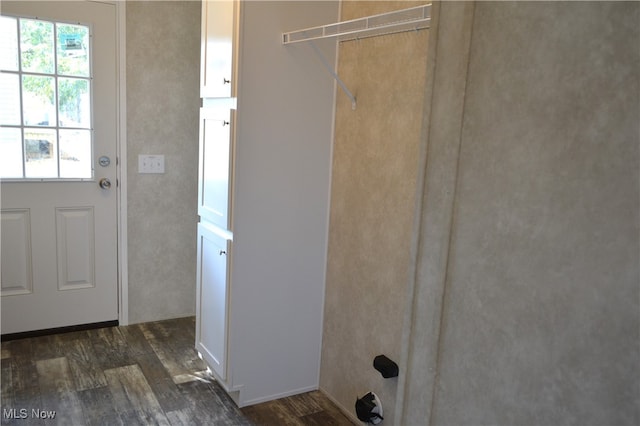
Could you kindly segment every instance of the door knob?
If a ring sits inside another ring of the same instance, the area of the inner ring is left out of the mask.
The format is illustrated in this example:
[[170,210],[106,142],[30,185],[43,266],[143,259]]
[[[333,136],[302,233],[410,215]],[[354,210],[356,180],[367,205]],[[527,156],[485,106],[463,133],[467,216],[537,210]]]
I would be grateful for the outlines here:
[[105,189],[110,189],[111,187],[111,183],[109,179],[107,178],[103,178],[99,180],[99,184],[100,188]]

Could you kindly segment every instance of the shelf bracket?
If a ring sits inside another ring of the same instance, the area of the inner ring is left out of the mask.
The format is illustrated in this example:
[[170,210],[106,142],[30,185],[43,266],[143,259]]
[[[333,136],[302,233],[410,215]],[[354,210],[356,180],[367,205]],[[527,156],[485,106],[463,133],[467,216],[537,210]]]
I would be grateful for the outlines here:
[[346,86],[334,70],[330,65],[322,53],[313,41],[309,41],[309,43],[320,59],[322,63],[328,71],[336,81],[343,91],[349,98],[351,100],[352,110],[356,110],[356,98]]

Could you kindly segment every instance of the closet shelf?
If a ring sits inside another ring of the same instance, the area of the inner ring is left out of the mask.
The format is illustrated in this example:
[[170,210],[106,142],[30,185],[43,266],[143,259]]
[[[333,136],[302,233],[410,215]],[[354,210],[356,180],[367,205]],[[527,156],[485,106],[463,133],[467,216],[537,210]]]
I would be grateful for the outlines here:
[[431,4],[419,6],[385,13],[346,21],[288,32],[282,34],[282,44],[288,44],[330,38],[336,38],[340,41],[344,41],[415,30],[429,28],[430,24]]

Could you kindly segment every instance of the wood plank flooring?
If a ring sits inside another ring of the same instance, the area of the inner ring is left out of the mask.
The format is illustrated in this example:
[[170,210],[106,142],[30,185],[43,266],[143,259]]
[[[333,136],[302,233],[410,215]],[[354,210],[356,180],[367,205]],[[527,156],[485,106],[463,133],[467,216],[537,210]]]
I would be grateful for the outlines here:
[[207,375],[205,366],[194,349],[195,319],[191,317],[173,320],[81,331],[1,342],[1,425],[57,424],[62,425],[257,425],[353,425],[351,421],[321,393],[317,391],[239,409],[219,385]]

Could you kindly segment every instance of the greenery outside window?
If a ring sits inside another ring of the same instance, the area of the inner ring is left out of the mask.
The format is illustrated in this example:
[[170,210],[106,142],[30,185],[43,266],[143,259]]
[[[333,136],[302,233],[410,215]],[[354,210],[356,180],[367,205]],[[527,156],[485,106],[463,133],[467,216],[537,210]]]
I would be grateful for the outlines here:
[[20,17],[0,16],[0,37],[3,41],[0,52],[0,179],[38,180],[61,179],[93,179],[92,154],[92,138],[91,60],[90,31],[88,26]]

